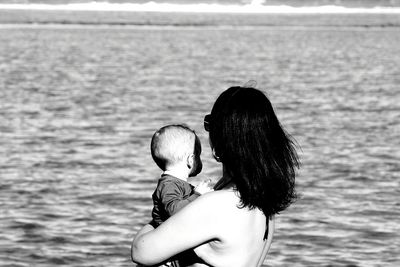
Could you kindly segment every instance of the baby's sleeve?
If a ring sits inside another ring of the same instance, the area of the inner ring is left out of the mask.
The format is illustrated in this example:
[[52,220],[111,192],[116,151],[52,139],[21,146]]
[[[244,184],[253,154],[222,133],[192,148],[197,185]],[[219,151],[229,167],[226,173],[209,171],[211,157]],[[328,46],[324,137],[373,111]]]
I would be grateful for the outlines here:
[[178,184],[171,182],[167,182],[169,183],[164,183],[160,193],[161,197],[161,201],[165,209],[169,216],[171,216],[178,212],[180,210],[185,206],[197,198],[201,194],[195,193],[193,194],[187,198],[184,199],[184,197],[183,193]]

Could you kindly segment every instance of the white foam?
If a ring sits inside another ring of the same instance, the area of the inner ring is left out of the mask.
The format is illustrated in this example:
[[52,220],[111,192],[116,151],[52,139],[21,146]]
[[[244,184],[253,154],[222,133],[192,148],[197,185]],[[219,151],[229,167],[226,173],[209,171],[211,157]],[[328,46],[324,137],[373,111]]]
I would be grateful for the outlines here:
[[87,2],[89,3],[77,3],[53,5],[49,4],[0,4],[0,9],[17,10],[43,10],[66,11],[113,11],[148,12],[184,12],[207,13],[256,13],[285,14],[368,14],[400,14],[400,7],[384,7],[362,8],[351,8],[340,6],[333,6],[295,7],[285,5],[275,6],[269,6],[263,5],[264,0],[252,0],[250,4],[239,5],[205,4],[201,3],[195,4],[181,4],[161,3],[149,2],[141,4],[129,3]]

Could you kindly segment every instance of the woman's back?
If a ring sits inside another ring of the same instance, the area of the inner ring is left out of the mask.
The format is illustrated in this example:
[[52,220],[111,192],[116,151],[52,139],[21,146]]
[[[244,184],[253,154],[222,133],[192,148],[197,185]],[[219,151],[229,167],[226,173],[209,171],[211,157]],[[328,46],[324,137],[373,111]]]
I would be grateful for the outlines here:
[[[257,266],[259,260],[262,254],[265,243],[263,239],[266,229],[266,218],[262,212],[258,209],[240,208],[240,200],[236,192],[232,190],[220,190],[206,195],[196,201],[199,206],[197,208],[203,212],[217,214],[214,219],[214,227],[214,231],[219,235],[212,241],[199,246],[195,250],[196,254],[209,265],[217,267],[235,266],[242,267]],[[203,205],[209,208],[202,207]]]

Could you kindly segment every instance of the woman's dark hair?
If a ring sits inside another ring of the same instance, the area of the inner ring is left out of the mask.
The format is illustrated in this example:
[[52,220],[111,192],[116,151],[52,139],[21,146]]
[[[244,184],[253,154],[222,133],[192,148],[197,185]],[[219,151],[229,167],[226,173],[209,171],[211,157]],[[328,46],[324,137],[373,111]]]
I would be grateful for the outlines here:
[[222,93],[215,102],[210,115],[208,125],[210,141],[217,159],[221,161],[240,194],[241,207],[256,208],[261,209],[267,218],[285,209],[296,199],[295,184],[295,169],[299,167],[299,162],[294,143],[289,134],[284,131],[277,118],[270,102],[266,95],[257,89],[244,87],[231,87]]

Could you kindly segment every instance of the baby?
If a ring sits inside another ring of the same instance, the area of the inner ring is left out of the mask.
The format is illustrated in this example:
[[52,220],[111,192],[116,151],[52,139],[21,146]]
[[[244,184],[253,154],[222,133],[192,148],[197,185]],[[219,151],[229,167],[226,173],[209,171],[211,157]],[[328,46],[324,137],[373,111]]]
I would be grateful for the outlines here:
[[152,196],[154,206],[152,212],[152,218],[151,225],[156,228],[163,222],[201,195],[212,190],[209,186],[209,181],[202,181],[196,188],[187,182],[188,177],[193,177],[200,173],[202,169],[202,162],[200,157],[201,151],[201,144],[199,139],[195,132],[186,126],[182,125],[167,125],[156,131],[151,140],[151,153],[154,161],[163,172],[156,188]]

